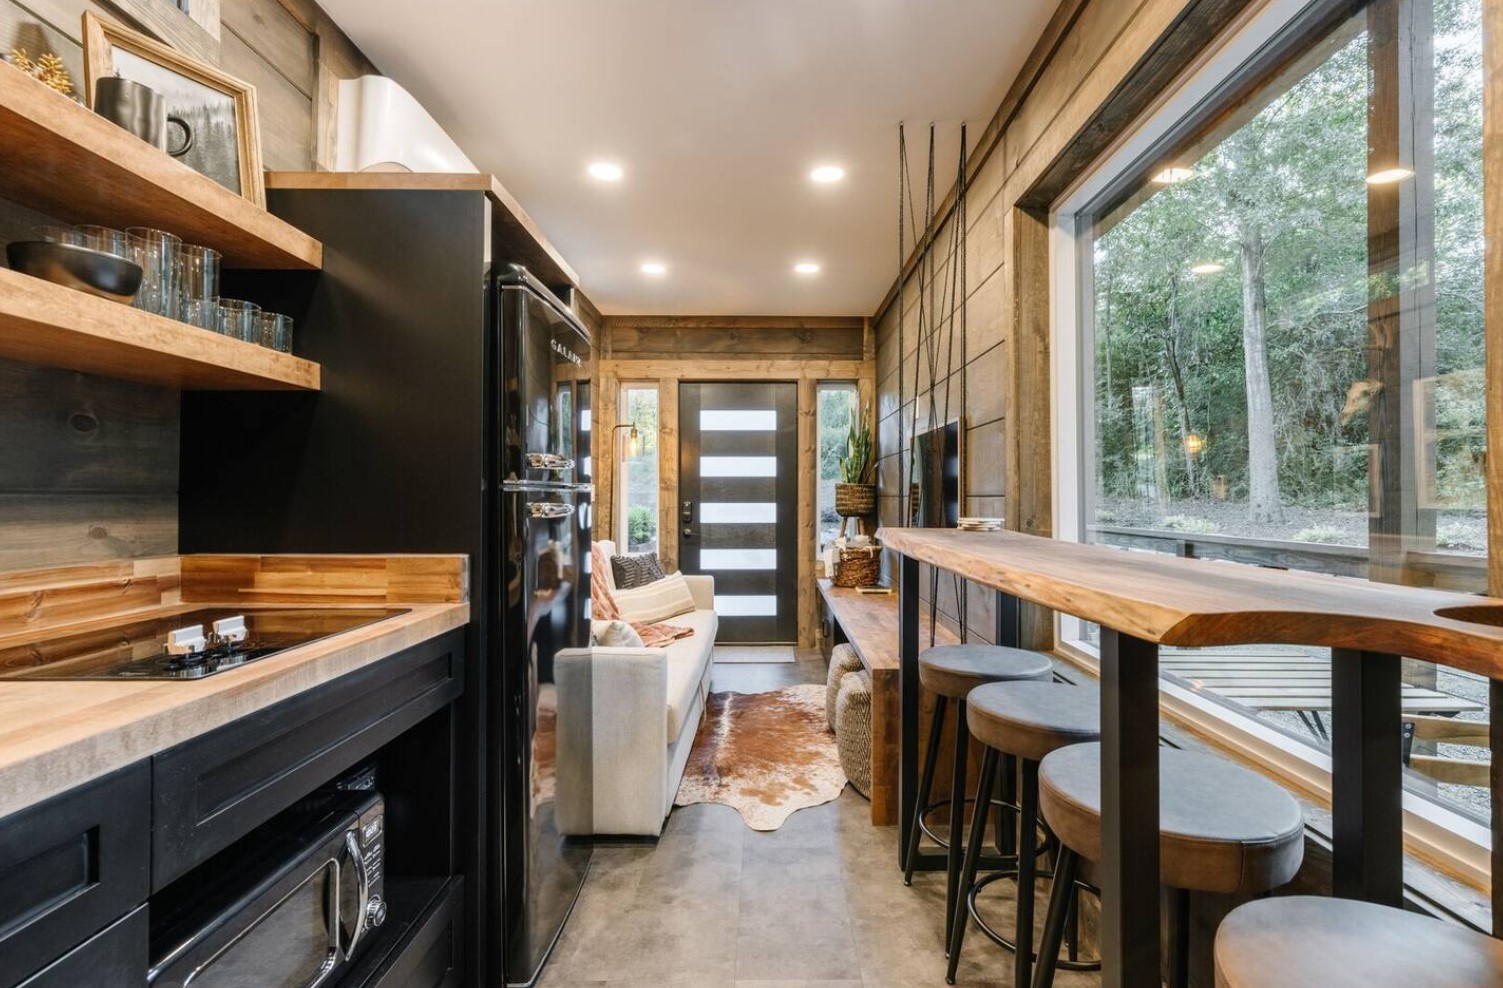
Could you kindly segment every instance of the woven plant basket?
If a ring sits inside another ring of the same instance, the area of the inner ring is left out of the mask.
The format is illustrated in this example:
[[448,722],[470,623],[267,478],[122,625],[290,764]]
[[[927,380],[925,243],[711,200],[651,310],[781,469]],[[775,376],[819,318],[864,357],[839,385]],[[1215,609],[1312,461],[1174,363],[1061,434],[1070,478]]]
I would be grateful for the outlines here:
[[873,586],[879,583],[881,550],[878,546],[862,546],[841,548],[833,580],[835,586],[848,588]]
[[876,486],[871,484],[836,483],[834,490],[836,512],[843,517],[865,517],[874,514],[876,510]]

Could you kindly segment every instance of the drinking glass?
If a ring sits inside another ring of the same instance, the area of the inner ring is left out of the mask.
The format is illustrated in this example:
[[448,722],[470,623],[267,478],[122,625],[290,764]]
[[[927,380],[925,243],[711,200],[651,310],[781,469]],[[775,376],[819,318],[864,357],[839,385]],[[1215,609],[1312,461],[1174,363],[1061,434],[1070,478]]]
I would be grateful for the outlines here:
[[78,225],[73,228],[73,232],[80,238],[80,245],[129,260],[134,260],[130,235],[123,231],[98,225]]
[[293,321],[291,317],[280,313],[262,312],[260,344],[283,353],[290,353],[292,348],[292,339]]
[[[211,248],[184,244],[177,249],[176,257],[180,308],[179,318],[194,325],[217,330],[221,254]],[[211,302],[217,303],[212,307],[201,303]]]
[[259,342],[261,332],[260,307],[254,303],[233,299],[221,299],[219,307],[219,331],[227,336],[249,342]]
[[35,227],[35,233],[38,238],[45,241],[76,246],[85,246],[83,236],[74,228],[65,226],[49,225]]
[[127,231],[131,239],[133,258],[143,269],[142,287],[133,305],[146,311],[171,318],[176,318],[178,300],[176,255],[181,242],[178,237],[168,232],[142,227],[131,227]]
[[191,299],[185,298],[180,301],[179,319],[189,324],[215,332],[220,332],[220,299],[216,297],[204,299]]

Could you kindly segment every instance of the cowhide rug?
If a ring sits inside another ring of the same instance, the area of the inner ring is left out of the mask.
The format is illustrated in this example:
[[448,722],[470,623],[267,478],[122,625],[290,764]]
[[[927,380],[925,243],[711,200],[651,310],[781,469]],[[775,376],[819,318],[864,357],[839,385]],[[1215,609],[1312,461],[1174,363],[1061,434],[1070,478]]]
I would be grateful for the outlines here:
[[735,807],[750,828],[761,831],[777,830],[794,811],[828,802],[838,797],[848,781],[840,765],[835,736],[826,728],[824,685],[808,684],[759,693],[722,692],[709,694],[705,715],[698,730],[675,804],[717,803]]

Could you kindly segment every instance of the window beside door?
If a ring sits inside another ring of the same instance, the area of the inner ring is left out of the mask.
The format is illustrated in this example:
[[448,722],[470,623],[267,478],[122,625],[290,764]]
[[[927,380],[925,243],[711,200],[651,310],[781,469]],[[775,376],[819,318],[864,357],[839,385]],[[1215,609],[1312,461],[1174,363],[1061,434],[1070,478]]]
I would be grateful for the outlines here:
[[655,385],[625,385],[621,386],[618,406],[620,410],[619,424],[635,426],[636,438],[634,442],[628,429],[618,429],[615,435],[618,468],[617,475],[618,501],[616,540],[628,553],[656,552],[659,547],[659,476],[658,431],[659,392]]
[[[1166,141],[1141,181],[1114,186],[1080,214],[1081,352],[1088,369],[1081,411],[1085,444],[1080,460],[1084,539],[1116,546],[1477,592],[1486,590],[1487,547],[1483,346],[1482,13],[1480,0],[1375,0],[1265,79],[1255,93],[1231,79],[1218,121],[1188,139]],[[1329,655],[1325,650],[1264,647],[1164,652],[1164,673],[1180,688],[1225,705],[1317,750],[1329,747]],[[1454,738],[1485,739],[1487,683],[1477,676],[1412,661],[1405,667],[1404,720],[1416,728],[1406,751],[1410,788],[1478,821],[1488,818],[1487,748]],[[1091,644],[1095,628],[1066,628]]]
[[838,462],[846,455],[851,425],[859,418],[857,387],[852,382],[821,382],[816,389],[817,458],[816,525],[816,554],[840,534],[842,520],[835,509],[834,487],[839,480]]

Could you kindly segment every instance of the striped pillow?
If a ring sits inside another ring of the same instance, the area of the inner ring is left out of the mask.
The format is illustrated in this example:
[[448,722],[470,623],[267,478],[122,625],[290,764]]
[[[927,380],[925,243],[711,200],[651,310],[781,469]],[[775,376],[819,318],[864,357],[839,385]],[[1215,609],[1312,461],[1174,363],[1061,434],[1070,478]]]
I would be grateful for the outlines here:
[[696,607],[693,597],[682,574],[675,573],[645,586],[627,590],[617,590],[614,597],[621,618],[634,623],[657,623],[678,615],[694,611]]

